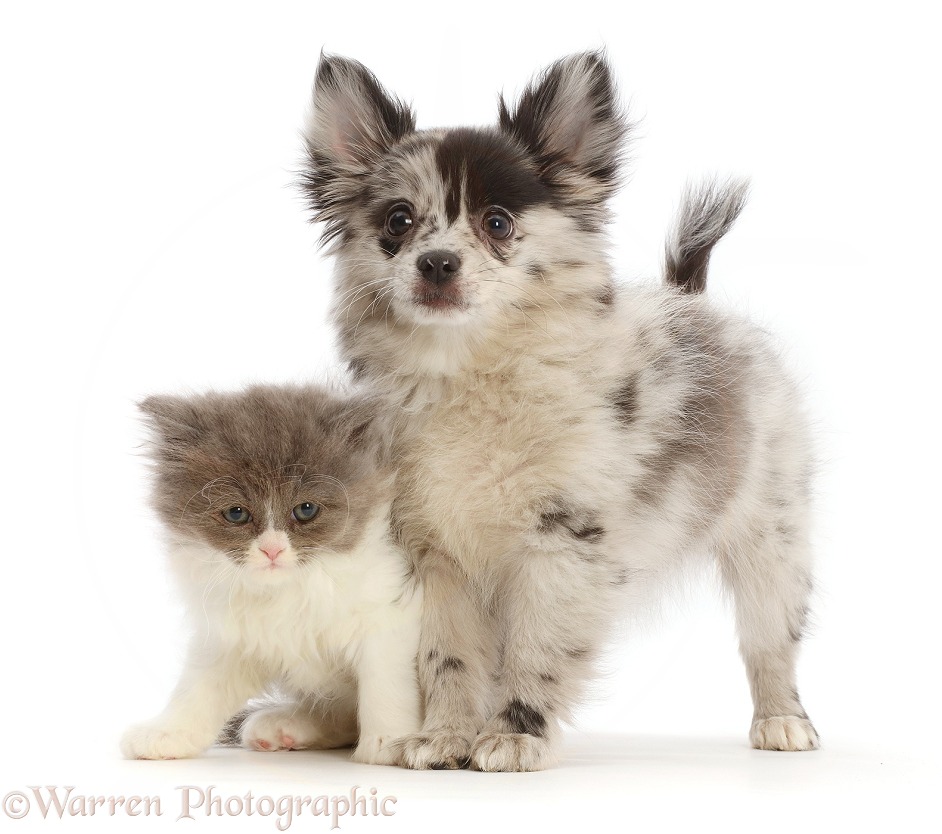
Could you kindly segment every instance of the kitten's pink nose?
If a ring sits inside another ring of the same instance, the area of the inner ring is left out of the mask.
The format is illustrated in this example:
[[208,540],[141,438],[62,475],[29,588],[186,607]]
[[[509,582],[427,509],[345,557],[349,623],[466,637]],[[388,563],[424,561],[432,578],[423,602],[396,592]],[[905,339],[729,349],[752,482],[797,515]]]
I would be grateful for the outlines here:
[[285,549],[282,545],[276,544],[272,544],[264,547],[259,547],[262,551],[269,559],[273,563]]

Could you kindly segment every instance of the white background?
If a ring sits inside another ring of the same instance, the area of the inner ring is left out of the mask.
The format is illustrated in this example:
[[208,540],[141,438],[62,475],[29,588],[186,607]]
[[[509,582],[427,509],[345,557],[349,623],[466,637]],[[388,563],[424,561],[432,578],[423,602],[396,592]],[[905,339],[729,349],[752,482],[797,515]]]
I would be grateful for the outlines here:
[[[83,794],[158,794],[165,804],[161,818],[66,820],[61,830],[155,830],[174,825],[180,784],[216,785],[221,794],[337,794],[357,783],[399,797],[396,817],[345,821],[342,830],[711,830],[929,830],[939,822],[930,797],[939,785],[939,439],[940,163],[938,23],[930,4],[661,2],[648,7],[510,2],[447,5],[388,1],[376,4],[56,3],[5,8],[1,29],[0,240],[4,564],[0,578],[3,666],[0,795],[30,785],[73,785]],[[751,175],[754,198],[713,259],[710,293],[776,331],[808,393],[821,451],[815,629],[803,653],[799,685],[825,746],[813,754],[771,754],[748,750],[749,698],[728,612],[708,580],[695,581],[642,630],[626,628],[556,770],[541,774],[418,773],[350,765],[342,754],[214,752],[194,762],[123,762],[115,744],[124,724],[160,710],[178,670],[184,633],[154,533],[134,402],[148,393],[320,376],[333,359],[325,317],[331,273],[291,183],[300,157],[299,133],[320,48],[360,58],[417,108],[421,127],[493,121],[498,90],[514,95],[535,70],[568,52],[606,45],[637,126],[631,180],[618,199],[613,239],[624,280],[656,275],[666,225],[686,178],[719,172]],[[180,822],[194,832],[220,826],[275,832],[274,819],[244,817]],[[56,828],[35,810],[13,830]],[[304,818],[290,830],[329,830],[320,818]]]

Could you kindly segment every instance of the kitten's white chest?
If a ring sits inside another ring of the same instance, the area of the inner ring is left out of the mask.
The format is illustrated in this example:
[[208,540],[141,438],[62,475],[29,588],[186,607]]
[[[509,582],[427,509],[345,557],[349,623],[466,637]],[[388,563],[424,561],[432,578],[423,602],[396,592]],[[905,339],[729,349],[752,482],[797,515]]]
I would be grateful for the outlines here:
[[319,563],[297,571],[297,577],[263,593],[254,593],[250,590],[232,595],[227,617],[230,637],[249,658],[270,670],[274,677],[290,676],[303,688],[309,688],[300,681],[320,678],[352,663],[368,621],[361,612],[366,577],[358,584],[349,580],[343,570],[331,571]]
[[311,692],[339,677],[348,677],[356,664],[365,636],[402,614],[395,602],[405,591],[405,557],[388,542],[388,508],[369,524],[356,548],[346,553],[326,553],[294,569],[279,583],[260,588],[248,582],[215,588],[203,601],[209,640],[265,672],[263,677],[284,682],[293,688]]
[[328,594],[309,591],[304,595],[288,592],[274,599],[248,600],[241,609],[232,611],[232,635],[247,658],[267,670],[270,677],[286,679],[299,688],[314,689],[316,682],[333,675],[338,667],[348,662],[348,655],[356,647],[351,645],[351,633],[345,634],[346,640],[341,643],[335,633],[339,624],[348,619]]

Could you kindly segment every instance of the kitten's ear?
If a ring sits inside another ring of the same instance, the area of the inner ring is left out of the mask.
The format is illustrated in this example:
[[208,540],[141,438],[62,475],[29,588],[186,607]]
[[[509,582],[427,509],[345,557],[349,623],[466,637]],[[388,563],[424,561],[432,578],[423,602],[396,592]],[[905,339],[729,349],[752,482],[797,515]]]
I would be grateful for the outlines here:
[[610,196],[617,187],[629,124],[618,102],[612,72],[603,52],[597,51],[571,55],[552,64],[527,86],[514,109],[509,108],[501,95],[499,103],[499,124],[501,129],[522,143],[536,161],[544,179],[555,187],[564,189],[569,199],[589,204]]
[[138,404],[139,410],[145,414],[151,427],[163,441],[178,442],[192,441],[203,428],[199,412],[187,398],[167,395],[155,395],[147,398]]
[[313,94],[313,105],[304,136],[307,152],[306,167],[302,174],[302,184],[316,219],[326,221],[325,240],[343,232],[343,211],[359,194],[361,177],[373,168],[393,145],[415,130],[415,117],[410,107],[385,90],[372,72],[358,62],[343,57],[322,55],[317,71]]

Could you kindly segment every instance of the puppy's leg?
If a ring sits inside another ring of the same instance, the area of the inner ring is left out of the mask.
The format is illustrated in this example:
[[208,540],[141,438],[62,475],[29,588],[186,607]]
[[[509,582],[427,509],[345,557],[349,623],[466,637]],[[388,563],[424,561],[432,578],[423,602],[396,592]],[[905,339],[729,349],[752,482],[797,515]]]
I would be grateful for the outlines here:
[[759,749],[796,751],[816,749],[819,745],[818,736],[800,702],[796,685],[795,667],[798,649],[808,614],[808,600],[811,592],[810,555],[805,517],[783,518],[771,512],[761,520],[745,526],[748,531],[726,540],[720,548],[719,557],[722,573],[734,597],[741,654],[745,663],[754,705],[754,714],[750,735],[752,746]]
[[548,768],[558,761],[559,724],[580,696],[609,621],[622,573],[600,546],[606,532],[596,525],[573,525],[570,515],[555,526],[567,525],[561,536],[553,529],[545,530],[543,546],[524,549],[514,560],[502,587],[500,625],[499,701],[472,750],[472,767],[485,771],[530,771]]
[[420,559],[420,572],[424,593],[423,621],[418,662],[420,684],[425,696],[425,718],[421,733],[403,739],[401,764],[418,769],[454,769],[466,766],[469,760],[472,742],[485,721],[489,702],[489,677],[492,666],[493,640],[491,628],[467,578],[447,555],[431,550]]

